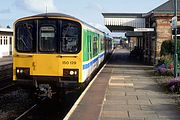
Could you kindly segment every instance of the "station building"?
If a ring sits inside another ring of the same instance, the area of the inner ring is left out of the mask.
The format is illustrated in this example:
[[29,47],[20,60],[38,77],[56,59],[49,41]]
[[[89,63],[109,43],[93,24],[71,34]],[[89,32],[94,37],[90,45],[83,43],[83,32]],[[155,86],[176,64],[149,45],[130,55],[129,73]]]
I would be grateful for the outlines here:
[[[160,57],[160,53],[161,47],[162,42],[166,40],[171,40],[173,39],[172,30],[172,25],[171,21],[174,16],[174,0],[170,0],[165,3],[147,13],[137,13],[139,14],[133,13],[101,13],[104,17],[105,25],[111,32],[126,32],[126,36],[129,40],[130,46],[133,49],[134,46],[136,46],[142,49],[143,49],[144,62],[148,64],[156,64]],[[177,6],[178,4],[177,10],[178,26],[180,26],[180,0],[177,0]]]
[[7,56],[12,55],[12,44],[13,30],[9,28],[0,28],[0,58],[4,56]]

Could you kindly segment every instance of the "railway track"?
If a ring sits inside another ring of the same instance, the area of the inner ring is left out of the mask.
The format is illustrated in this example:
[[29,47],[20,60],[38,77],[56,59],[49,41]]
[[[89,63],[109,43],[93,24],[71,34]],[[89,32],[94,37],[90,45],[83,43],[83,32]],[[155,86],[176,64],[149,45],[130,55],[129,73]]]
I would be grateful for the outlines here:
[[9,64],[0,65],[0,91],[2,91],[10,87],[14,86],[14,84],[12,82],[12,63],[7,63]]
[[22,114],[15,119],[16,120],[21,120],[28,116],[32,111],[33,110],[39,105],[37,104],[34,105],[27,110]]
[[68,112],[79,96],[80,95],[79,92],[68,92],[67,94],[61,102],[58,102],[48,98],[49,97],[44,97],[44,98],[36,102],[29,107],[23,111],[20,112],[22,113],[16,114],[16,116],[12,119],[15,120],[60,120],[64,118],[64,117]]
[[7,80],[7,79],[11,79],[12,77],[12,63],[7,64],[1,65],[0,66],[0,81]]
[[[29,100],[28,105],[27,103],[18,105],[18,107],[21,107],[16,114],[12,118],[15,120],[35,120],[50,119],[54,120],[59,119],[63,119],[69,111],[73,105],[79,97],[83,89],[79,89],[81,90],[70,91],[66,92],[66,94],[63,99],[60,103],[58,103],[51,101],[50,100],[45,98],[37,102],[33,101],[35,100]],[[94,73],[90,79],[92,79],[96,74],[94,71]],[[2,90],[7,88],[11,86],[11,85],[9,86],[5,86],[7,87],[2,88]],[[7,66],[3,68],[5,70],[6,67],[7,69],[11,67],[10,66],[8,67]],[[26,105],[24,110],[21,110],[25,107],[23,106]],[[29,99],[28,97],[25,99]],[[85,88],[86,86],[82,87]],[[1,88],[0,90],[1,92]],[[35,102],[35,104],[33,103]],[[13,104],[12,106],[14,106]],[[18,93],[19,95],[19,92]],[[26,95],[25,96],[26,98]],[[30,104],[32,105],[29,105]],[[27,106],[29,107],[26,107]],[[28,108],[30,109],[27,109]]]
[[10,83],[0,88],[0,91],[2,91],[12,87],[16,84],[13,83]]
[[28,109],[16,118],[13,120],[27,120],[28,118],[27,117],[32,113],[36,110],[34,109],[38,109],[37,108],[40,104],[46,100],[47,100],[47,97],[42,98],[38,103],[37,103],[33,105]]

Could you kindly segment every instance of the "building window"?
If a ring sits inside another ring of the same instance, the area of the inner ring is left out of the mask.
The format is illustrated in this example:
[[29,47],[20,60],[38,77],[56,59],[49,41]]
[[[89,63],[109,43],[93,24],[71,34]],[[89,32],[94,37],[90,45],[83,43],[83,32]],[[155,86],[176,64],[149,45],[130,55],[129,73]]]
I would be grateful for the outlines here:
[[0,45],[2,45],[2,36],[0,36]]
[[12,37],[9,37],[9,44],[12,45]]

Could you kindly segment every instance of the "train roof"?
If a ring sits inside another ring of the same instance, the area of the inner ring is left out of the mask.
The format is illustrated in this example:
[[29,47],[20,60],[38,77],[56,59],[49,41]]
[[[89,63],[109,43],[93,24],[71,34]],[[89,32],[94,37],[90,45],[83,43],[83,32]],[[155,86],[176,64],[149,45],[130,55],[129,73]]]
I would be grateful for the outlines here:
[[92,26],[77,18],[70,15],[65,14],[61,13],[41,13],[43,14],[39,14],[31,16],[21,18],[18,20],[25,19],[33,17],[42,17],[46,18],[47,17],[66,17],[71,18],[77,20],[86,25],[101,32],[104,33],[106,33]]
[[81,20],[78,19],[72,16],[66,14],[60,13],[41,13],[43,14],[39,14],[32,16],[29,17],[66,17],[74,19],[81,21]]

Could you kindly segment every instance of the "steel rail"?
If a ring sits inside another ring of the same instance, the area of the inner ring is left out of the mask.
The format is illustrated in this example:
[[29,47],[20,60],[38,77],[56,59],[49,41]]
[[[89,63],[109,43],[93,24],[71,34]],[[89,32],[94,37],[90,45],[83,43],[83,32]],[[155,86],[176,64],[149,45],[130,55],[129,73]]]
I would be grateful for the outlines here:
[[38,107],[39,104],[46,100],[48,98],[46,97],[42,98],[40,101],[40,103],[37,103],[32,106],[27,110],[24,112],[19,116],[15,119],[13,120],[20,120],[24,118],[30,114],[34,109]]
[[9,84],[4,87],[0,88],[0,91],[2,91],[15,85],[16,84],[13,83]]

